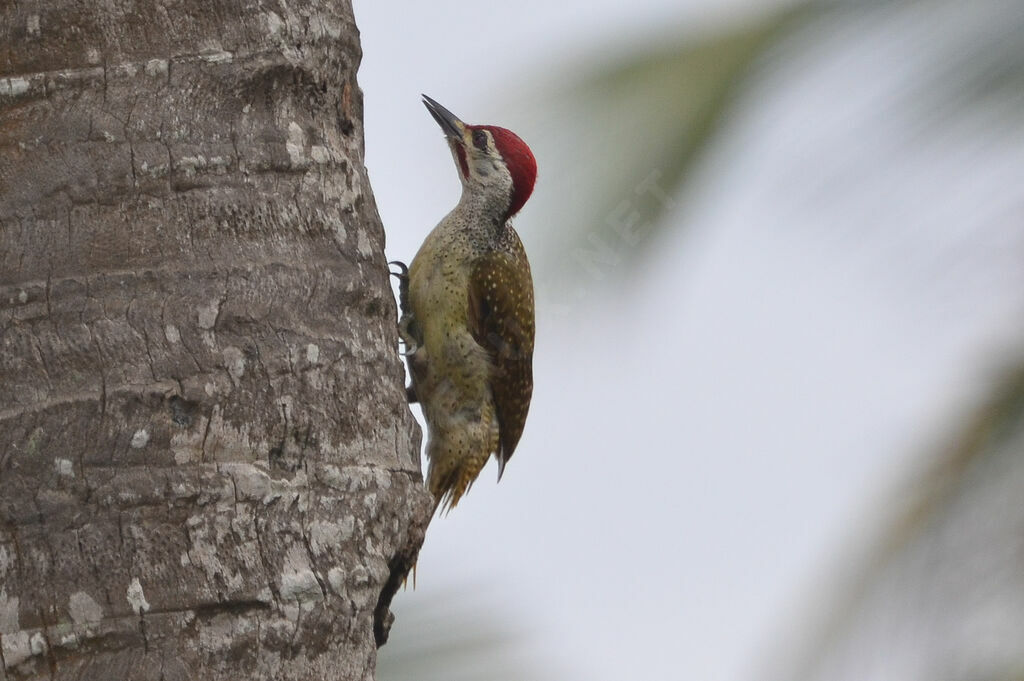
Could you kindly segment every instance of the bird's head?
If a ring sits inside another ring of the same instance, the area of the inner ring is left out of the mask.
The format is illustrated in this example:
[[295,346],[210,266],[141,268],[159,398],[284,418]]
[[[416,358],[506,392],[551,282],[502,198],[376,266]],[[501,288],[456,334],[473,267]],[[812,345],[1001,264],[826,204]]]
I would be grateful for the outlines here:
[[504,210],[504,220],[510,218],[520,210],[532,193],[537,173],[536,159],[527,144],[513,132],[499,126],[465,124],[448,110],[430,97],[423,95],[424,104],[446,136],[458,169],[464,190]]

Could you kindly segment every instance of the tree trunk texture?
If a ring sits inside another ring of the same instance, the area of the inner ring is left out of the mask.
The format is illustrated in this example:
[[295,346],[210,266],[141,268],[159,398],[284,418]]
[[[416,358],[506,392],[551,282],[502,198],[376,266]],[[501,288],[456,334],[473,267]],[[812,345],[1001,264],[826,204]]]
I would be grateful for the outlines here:
[[363,164],[361,95],[354,79],[361,49],[348,0],[50,0],[3,0],[0,14],[0,680],[372,679],[377,646],[388,636],[390,599],[419,548],[431,508],[419,471],[419,433],[406,403],[381,226]]

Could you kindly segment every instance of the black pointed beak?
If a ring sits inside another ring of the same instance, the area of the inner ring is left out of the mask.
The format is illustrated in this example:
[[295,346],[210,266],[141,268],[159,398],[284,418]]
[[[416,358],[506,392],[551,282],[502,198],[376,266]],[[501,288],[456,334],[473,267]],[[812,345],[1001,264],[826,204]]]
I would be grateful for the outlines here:
[[424,104],[432,116],[442,129],[446,136],[462,142],[465,125],[461,120],[440,104],[425,94],[422,95]]

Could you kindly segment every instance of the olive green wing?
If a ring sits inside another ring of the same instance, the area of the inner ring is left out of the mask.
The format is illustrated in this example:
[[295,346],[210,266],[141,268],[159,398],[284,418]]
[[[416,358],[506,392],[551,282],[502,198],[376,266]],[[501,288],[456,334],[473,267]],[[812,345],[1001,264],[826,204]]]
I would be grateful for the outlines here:
[[516,238],[513,249],[491,253],[477,259],[471,273],[469,285],[469,328],[477,343],[489,353],[493,361],[490,382],[499,425],[499,480],[505,464],[512,455],[521,437],[529,408],[533,390],[532,360],[535,330],[534,290],[529,265],[521,245]]

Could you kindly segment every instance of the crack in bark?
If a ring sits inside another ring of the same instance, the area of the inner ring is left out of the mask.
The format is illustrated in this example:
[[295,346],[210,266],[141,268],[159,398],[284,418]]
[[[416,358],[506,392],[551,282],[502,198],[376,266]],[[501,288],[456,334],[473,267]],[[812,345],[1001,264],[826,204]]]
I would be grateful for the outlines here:
[[125,310],[125,320],[132,332],[141,338],[146,355],[151,376],[155,384],[161,380],[158,378],[148,333],[143,325],[140,329],[136,327],[132,320],[132,307],[137,299],[135,296],[129,302]]
[[147,264],[132,268],[111,267],[100,271],[75,273],[62,276],[19,280],[14,284],[0,285],[0,297],[12,297],[11,291],[36,287],[45,288],[49,285],[60,285],[72,283],[88,284],[98,282],[105,282],[115,279],[125,279],[144,280],[153,275],[166,275],[165,279],[173,279],[190,275],[194,277],[224,274],[226,282],[228,276],[246,276],[249,270],[258,269],[268,270],[277,268],[299,271],[305,271],[312,265],[334,269],[338,263],[332,258],[316,254],[305,255],[300,263],[292,257],[283,257],[280,253],[268,256],[247,258],[245,267],[233,264],[211,262],[204,266],[174,261],[157,264]]
[[207,440],[210,433],[213,418],[216,408],[216,404],[208,417],[206,417],[206,423],[200,449],[200,463],[206,463],[206,454]]
[[47,271],[45,290],[45,299],[47,316],[52,319],[51,290],[52,268]]
[[326,602],[328,598],[328,591],[316,567],[317,562],[313,553],[308,534],[308,526],[309,528],[308,518],[303,514],[301,537],[305,548],[307,559],[309,563],[311,572],[319,587],[323,601]]
[[[42,349],[40,340],[37,334],[33,334],[30,338],[31,346],[39,367],[42,371],[47,383],[47,393],[52,395],[54,383],[50,374],[48,361]],[[3,418],[3,414],[8,410],[0,410],[0,418]]]
[[174,386],[173,379],[167,379],[145,384],[121,384],[109,390],[105,380],[101,380],[101,389],[97,392],[70,393],[63,396],[44,400],[18,407],[0,410],[0,423],[7,421],[16,421],[31,414],[36,414],[79,403],[97,402],[101,403],[101,412],[105,412],[105,405],[108,398],[112,396],[121,397],[139,397],[161,391],[167,391],[169,386]]
[[252,521],[257,543],[258,551],[261,563],[263,567],[266,584],[272,595],[274,602],[279,605],[281,601],[280,593],[276,587],[273,577],[273,573],[268,562],[266,549],[263,542],[261,529],[259,523],[259,515],[257,512],[257,507],[254,506],[252,510]]
[[143,642],[143,652],[148,655],[149,651],[149,643],[145,620],[145,616],[141,610],[138,615],[138,626]]

